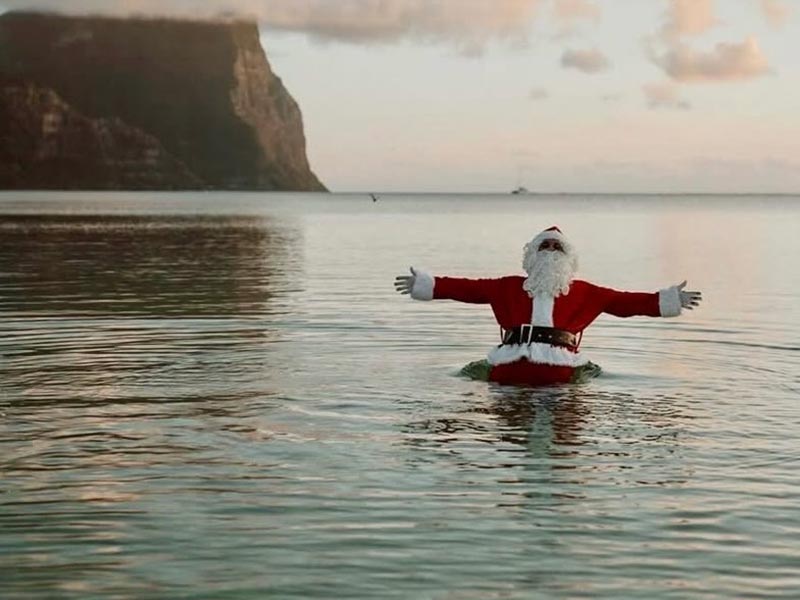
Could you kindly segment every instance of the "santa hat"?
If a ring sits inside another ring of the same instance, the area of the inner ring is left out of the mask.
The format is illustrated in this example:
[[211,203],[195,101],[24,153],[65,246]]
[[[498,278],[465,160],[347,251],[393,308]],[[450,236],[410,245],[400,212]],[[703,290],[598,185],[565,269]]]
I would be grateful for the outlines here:
[[525,248],[527,253],[529,248],[537,251],[539,246],[543,241],[553,239],[559,241],[562,245],[566,254],[570,255],[574,254],[574,248],[563,234],[561,230],[556,226],[551,226],[540,233],[536,236],[527,244]]

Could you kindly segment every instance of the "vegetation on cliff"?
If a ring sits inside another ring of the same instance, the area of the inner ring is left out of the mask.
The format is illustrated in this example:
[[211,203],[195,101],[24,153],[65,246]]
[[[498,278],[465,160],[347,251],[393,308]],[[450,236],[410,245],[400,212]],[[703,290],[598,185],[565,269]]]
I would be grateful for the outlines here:
[[6,13],[0,20],[0,188],[325,190],[308,165],[300,109],[270,67],[261,45],[256,23],[74,17],[26,13]]

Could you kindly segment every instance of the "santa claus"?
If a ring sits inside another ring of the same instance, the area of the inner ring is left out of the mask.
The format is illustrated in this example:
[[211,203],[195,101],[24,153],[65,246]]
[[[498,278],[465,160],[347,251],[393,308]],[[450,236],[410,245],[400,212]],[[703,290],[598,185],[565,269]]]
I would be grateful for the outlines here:
[[576,251],[557,227],[550,227],[533,238],[524,248],[522,266],[528,276],[515,275],[492,279],[474,279],[432,276],[411,267],[411,275],[397,276],[394,288],[416,300],[447,299],[476,304],[490,304],[502,332],[502,343],[490,351],[481,370],[476,362],[470,365],[472,374],[482,370],[484,378],[498,383],[539,385],[573,382],[599,373],[600,369],[581,354],[580,347],[583,331],[602,313],[623,317],[637,316],[672,317],[679,315],[683,308],[692,309],[700,304],[701,293],[684,290],[686,282],[652,293],[618,291],[574,278],[578,263]]

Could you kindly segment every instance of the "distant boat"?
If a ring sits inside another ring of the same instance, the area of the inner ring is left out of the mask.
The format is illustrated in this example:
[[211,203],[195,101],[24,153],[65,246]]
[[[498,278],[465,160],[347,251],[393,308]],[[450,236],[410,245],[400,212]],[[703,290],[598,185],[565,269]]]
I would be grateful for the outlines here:
[[512,190],[511,194],[522,195],[529,194],[531,193],[528,189],[523,186],[520,186],[513,190]]

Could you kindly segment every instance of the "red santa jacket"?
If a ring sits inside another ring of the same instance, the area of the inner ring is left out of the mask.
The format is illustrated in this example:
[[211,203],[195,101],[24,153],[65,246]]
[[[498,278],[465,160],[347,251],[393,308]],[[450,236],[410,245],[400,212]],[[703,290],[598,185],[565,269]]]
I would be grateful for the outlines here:
[[[681,310],[679,292],[675,287],[652,293],[619,291],[580,280],[573,281],[567,294],[556,297],[530,297],[523,287],[524,276],[510,276],[494,279],[473,279],[446,277],[435,277],[419,272],[411,296],[420,300],[449,299],[468,303],[489,304],[499,325],[506,331],[524,324],[562,329],[578,335],[601,314],[605,313],[620,317],[643,316],[677,316]],[[589,362],[578,351],[542,343],[500,345],[490,351],[487,359],[493,367],[490,378],[495,381],[514,383],[545,383],[569,381],[575,369]]]

